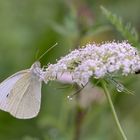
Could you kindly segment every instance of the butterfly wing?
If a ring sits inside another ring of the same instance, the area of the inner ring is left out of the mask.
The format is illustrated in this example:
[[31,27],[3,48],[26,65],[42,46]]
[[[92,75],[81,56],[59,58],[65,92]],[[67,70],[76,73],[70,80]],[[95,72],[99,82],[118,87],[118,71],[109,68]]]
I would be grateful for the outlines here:
[[17,118],[22,119],[27,119],[35,117],[38,113],[40,109],[41,97],[41,83],[37,77],[31,73],[30,72],[26,74],[16,82],[14,86],[11,91],[10,95],[8,97],[7,107],[6,110],[12,115]]
[[22,71],[21,71],[17,73],[16,73],[5,80],[0,84],[0,109],[5,110],[3,111],[7,111],[6,107],[7,109],[7,98],[9,95],[11,90],[17,81],[26,74],[29,70],[24,70]]

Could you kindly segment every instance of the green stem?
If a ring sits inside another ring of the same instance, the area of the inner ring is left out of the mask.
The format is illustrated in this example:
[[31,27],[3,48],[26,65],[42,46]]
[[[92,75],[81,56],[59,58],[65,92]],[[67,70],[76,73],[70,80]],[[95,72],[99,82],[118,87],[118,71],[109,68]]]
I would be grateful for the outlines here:
[[112,113],[116,124],[119,131],[123,139],[123,140],[127,140],[127,138],[121,126],[116,113],[114,106],[112,102],[112,100],[109,92],[107,88],[106,83],[105,81],[102,81],[102,85],[104,89],[106,97],[108,101],[111,108]]

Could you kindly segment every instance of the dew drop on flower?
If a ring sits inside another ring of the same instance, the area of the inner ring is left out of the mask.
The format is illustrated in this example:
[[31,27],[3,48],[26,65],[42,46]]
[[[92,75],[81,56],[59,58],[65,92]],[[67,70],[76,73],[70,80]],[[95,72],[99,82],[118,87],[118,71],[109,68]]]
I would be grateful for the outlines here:
[[69,101],[73,100],[74,99],[70,96],[67,96],[67,97]]
[[122,84],[118,83],[116,86],[117,91],[119,92],[123,92],[124,90],[124,86]]

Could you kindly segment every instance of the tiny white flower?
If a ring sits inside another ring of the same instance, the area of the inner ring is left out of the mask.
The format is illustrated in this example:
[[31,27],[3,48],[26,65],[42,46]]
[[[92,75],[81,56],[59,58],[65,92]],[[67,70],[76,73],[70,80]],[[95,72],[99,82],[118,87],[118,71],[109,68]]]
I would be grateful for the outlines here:
[[63,73],[68,73],[71,75],[73,82],[75,82],[79,85],[85,86],[91,77],[96,78],[103,78],[106,74],[111,73],[109,74],[115,73],[117,72],[122,74],[123,75],[127,75],[131,73],[135,73],[136,71],[140,70],[140,56],[138,50],[130,45],[130,44],[126,42],[118,43],[112,42],[108,42],[110,43],[105,43],[100,45],[98,44],[88,44],[85,46],[79,49],[73,51],[64,57],[63,57],[55,64],[51,64],[46,68],[43,77],[44,75],[44,80],[46,83],[51,80],[58,80]]

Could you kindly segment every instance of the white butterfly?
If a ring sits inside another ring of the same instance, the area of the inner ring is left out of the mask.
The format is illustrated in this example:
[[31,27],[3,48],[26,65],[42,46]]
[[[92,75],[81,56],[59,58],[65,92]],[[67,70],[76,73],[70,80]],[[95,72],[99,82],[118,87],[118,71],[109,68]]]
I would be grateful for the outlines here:
[[36,61],[31,67],[31,68],[26,70],[20,71],[11,76],[5,80],[0,84],[0,109],[4,110],[4,111],[8,112],[13,116],[20,119],[27,119],[35,117],[38,113],[40,109],[41,99],[41,83],[39,75],[40,75],[41,70],[39,61]]

